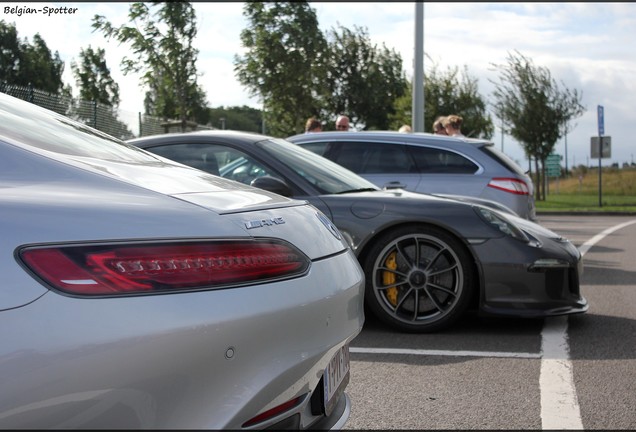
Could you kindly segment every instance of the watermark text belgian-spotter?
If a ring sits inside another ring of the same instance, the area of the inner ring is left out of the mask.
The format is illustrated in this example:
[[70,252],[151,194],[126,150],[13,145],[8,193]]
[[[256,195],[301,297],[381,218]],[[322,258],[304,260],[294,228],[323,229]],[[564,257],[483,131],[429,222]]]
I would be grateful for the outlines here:
[[12,15],[16,15],[19,17],[23,15],[45,15],[47,16],[65,14],[75,14],[79,8],[75,7],[49,7],[47,6],[39,8],[35,8],[26,6],[6,6],[2,8],[4,14]]

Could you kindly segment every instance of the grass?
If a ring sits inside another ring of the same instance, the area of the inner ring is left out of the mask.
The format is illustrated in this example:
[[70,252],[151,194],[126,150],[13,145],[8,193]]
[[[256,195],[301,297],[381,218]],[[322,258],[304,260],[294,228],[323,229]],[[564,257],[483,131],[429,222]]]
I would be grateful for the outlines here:
[[546,192],[546,201],[536,201],[537,212],[547,211],[554,212],[591,212],[636,214],[636,168],[603,168],[600,178],[601,185],[599,194],[599,180],[598,169],[587,169],[580,167],[570,172],[569,176],[557,179],[551,177]]

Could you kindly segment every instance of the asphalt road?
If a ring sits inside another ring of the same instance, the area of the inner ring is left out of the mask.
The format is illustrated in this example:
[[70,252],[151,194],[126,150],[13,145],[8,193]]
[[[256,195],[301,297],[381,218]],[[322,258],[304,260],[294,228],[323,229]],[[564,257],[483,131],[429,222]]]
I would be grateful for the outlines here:
[[586,314],[537,320],[468,317],[452,329],[440,333],[419,335],[396,333],[368,316],[363,332],[351,344],[351,381],[346,391],[352,399],[352,412],[345,429],[418,429],[422,430],[495,429],[599,429],[636,430],[636,261],[636,216],[546,216],[538,217],[541,224],[569,238],[584,254],[584,272],[581,287],[591,307]]

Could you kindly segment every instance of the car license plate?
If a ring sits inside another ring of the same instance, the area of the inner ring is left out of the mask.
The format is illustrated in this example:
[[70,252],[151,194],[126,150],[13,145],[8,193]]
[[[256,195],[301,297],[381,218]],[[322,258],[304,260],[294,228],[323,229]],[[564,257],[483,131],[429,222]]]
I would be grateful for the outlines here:
[[333,410],[339,398],[349,381],[349,368],[350,370],[349,347],[347,343],[344,346],[337,350],[324,371],[323,377],[324,389],[324,405],[325,413],[328,417]]

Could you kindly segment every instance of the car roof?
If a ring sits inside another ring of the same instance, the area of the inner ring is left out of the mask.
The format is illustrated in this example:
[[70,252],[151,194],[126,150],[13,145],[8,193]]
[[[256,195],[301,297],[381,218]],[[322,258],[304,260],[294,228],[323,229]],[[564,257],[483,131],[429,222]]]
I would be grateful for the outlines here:
[[238,142],[249,143],[272,139],[272,137],[253,132],[249,132],[230,130],[203,130],[199,131],[191,131],[180,133],[175,133],[161,134],[141,137],[128,140],[127,143],[143,148],[154,146],[158,144],[171,142],[176,138],[181,138],[185,135],[196,142],[197,138],[201,138],[202,142],[207,137],[214,137],[218,139],[231,139]]
[[420,132],[406,133],[394,131],[363,131],[349,132],[329,131],[306,134],[300,134],[288,137],[287,139],[293,142],[310,142],[335,140],[340,141],[356,141],[363,139],[373,141],[380,141],[419,144],[423,143],[441,145],[464,145],[469,144],[478,147],[495,145],[492,141],[465,137],[455,137],[440,135],[424,132]]

